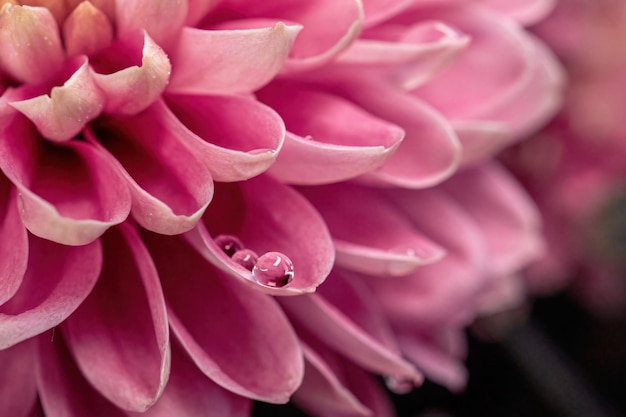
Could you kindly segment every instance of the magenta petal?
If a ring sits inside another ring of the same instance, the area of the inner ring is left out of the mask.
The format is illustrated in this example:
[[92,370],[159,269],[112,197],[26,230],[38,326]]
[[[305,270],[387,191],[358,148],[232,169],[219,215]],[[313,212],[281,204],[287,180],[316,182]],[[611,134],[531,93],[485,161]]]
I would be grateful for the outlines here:
[[32,341],[27,341],[7,349],[0,350],[0,383],[0,415],[4,416],[19,417],[32,417],[37,406],[37,391],[35,370],[32,365],[35,358],[34,345]]
[[125,115],[138,113],[146,108],[160,97],[168,82],[171,71],[171,65],[167,55],[145,32],[144,39],[141,66],[132,66],[110,74],[94,74],[96,84],[105,92],[107,98],[105,112]]
[[167,45],[176,37],[183,26],[187,15],[187,1],[181,0],[161,0],[157,1],[149,0],[114,0],[115,6],[115,19],[118,38],[123,38],[128,36],[139,30],[146,31],[157,44],[163,45]]
[[[209,264],[180,238],[163,236],[144,232],[144,240],[153,255],[166,296],[171,327],[198,367],[217,384],[235,393],[249,398],[278,403],[286,402],[301,382],[303,370],[302,354],[296,337],[288,321],[273,299],[230,278]],[[181,285],[181,276],[185,282]]]
[[0,265],[2,265],[0,272],[0,306],[15,294],[22,282],[27,267],[28,257],[28,238],[26,230],[19,217],[16,199],[16,191],[4,175],[0,174],[0,234],[2,241],[11,243],[0,246]]
[[252,402],[248,399],[232,393],[217,385],[203,374],[188,356],[186,352],[179,346],[179,342],[173,342],[172,347],[172,362],[171,375],[163,393],[155,405],[145,412],[136,416],[155,417],[173,417],[173,411],[176,417],[195,417],[211,415],[217,417],[250,417]]
[[404,136],[404,132],[399,127],[370,115],[346,100],[337,96],[293,83],[283,84],[276,82],[257,93],[260,100],[269,105],[280,114],[290,132],[276,162],[270,169],[270,173],[284,182],[300,184],[320,184],[345,180],[375,169],[391,156]]
[[269,28],[222,30],[203,30],[184,27],[172,61],[174,69],[167,91],[171,93],[218,94],[249,93],[263,86],[275,76],[282,66],[300,27],[296,26],[287,26],[280,22]]
[[[331,270],[334,259],[334,250],[329,232],[323,220],[313,206],[303,197],[294,190],[267,177],[262,176],[234,185],[218,184],[214,200],[203,217],[208,232],[203,228],[194,229],[188,236],[191,243],[208,260],[224,271],[259,290],[274,295],[295,295],[314,291],[324,280]],[[244,242],[245,246],[260,255],[266,252],[278,251],[283,253],[291,259],[295,268],[295,277],[289,286],[281,288],[270,288],[257,285],[249,271],[232,261],[212,239],[220,234],[228,234],[237,236]]]
[[119,166],[129,185],[133,199],[132,208],[132,215],[141,226],[158,233],[171,235],[185,232],[194,227],[213,197],[213,181],[208,168],[169,130],[164,127],[157,110],[149,109],[131,118],[107,119],[97,127],[94,134],[87,133],[93,144],[101,149],[111,157],[111,163]]
[[371,275],[403,275],[421,266],[436,262],[444,256],[445,250],[415,229],[407,217],[387,200],[387,197],[376,189],[349,184],[340,184],[321,187],[304,187],[300,190],[318,210],[329,227],[337,253],[337,264],[349,269]]
[[125,220],[129,213],[131,198],[129,190],[119,172],[112,167],[105,158],[91,146],[81,141],[72,141],[66,145],[60,146],[41,140],[30,124],[18,112],[12,113],[4,107],[1,111],[0,124],[4,131],[4,137],[0,144],[0,166],[19,191],[18,200],[22,221],[33,234],[62,244],[79,245],[93,241],[108,228]]
[[78,247],[65,246],[30,236],[29,243],[29,262],[23,282],[16,294],[6,303],[0,306],[0,350],[41,333],[57,325],[69,316],[87,296],[92,289],[98,277],[102,263],[101,244],[97,242]]
[[12,106],[28,117],[37,127],[40,133],[46,138],[56,142],[63,142],[71,139],[82,130],[87,123],[99,115],[104,107],[105,97],[94,81],[92,72],[86,60],[62,86],[52,88],[50,95],[43,95],[25,100],[10,102]]
[[207,15],[207,13],[221,2],[221,0],[187,0],[188,5],[187,8],[188,8],[186,20],[186,26],[193,27],[200,23],[203,18]]
[[[285,133],[285,129],[282,119],[270,108],[250,98],[234,96],[184,96],[172,95],[167,97],[167,103],[171,109],[157,103],[154,110],[163,121],[164,128],[170,130],[172,134],[179,137],[208,167],[216,181],[225,182],[242,181],[256,176],[265,171],[275,160],[283,144]],[[241,123],[241,114],[246,114],[247,123]]]
[[170,370],[169,331],[164,299],[156,269],[136,230],[126,223],[117,228],[111,229],[101,237],[104,255],[103,268],[96,286],[90,295],[62,326],[63,332],[77,365],[85,377],[101,394],[119,407],[127,410],[143,412],[155,402],[164,388]]

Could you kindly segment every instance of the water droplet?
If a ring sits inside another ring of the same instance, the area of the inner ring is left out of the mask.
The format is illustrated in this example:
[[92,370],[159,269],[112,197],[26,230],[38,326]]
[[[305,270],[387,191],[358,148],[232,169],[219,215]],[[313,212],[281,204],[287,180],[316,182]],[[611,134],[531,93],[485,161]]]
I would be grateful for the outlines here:
[[215,242],[222,250],[225,253],[230,257],[231,257],[238,251],[244,248],[243,244],[237,237],[226,234],[218,235],[214,240]]
[[384,379],[386,385],[389,390],[396,394],[407,394],[414,389],[414,384],[409,379],[399,378],[389,376]]
[[258,255],[254,251],[247,249],[241,249],[234,253],[231,257],[232,261],[238,264],[251,271],[252,271],[258,259]]
[[268,252],[259,257],[252,271],[252,274],[257,283],[269,287],[283,287],[289,284],[294,279],[294,267],[292,261],[285,255],[279,252]]

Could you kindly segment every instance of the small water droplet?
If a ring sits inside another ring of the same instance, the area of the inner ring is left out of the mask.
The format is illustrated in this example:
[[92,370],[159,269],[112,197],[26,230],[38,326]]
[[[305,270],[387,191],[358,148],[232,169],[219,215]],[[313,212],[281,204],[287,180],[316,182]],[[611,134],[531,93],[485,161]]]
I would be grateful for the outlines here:
[[269,287],[283,287],[289,284],[294,279],[294,267],[292,261],[285,255],[279,252],[268,252],[259,257],[252,271],[252,274],[255,280],[261,285]]
[[243,243],[237,237],[230,235],[226,234],[222,234],[217,236],[214,240],[215,242],[222,250],[225,253],[231,258],[238,250],[244,249]]
[[242,249],[235,252],[231,257],[232,261],[238,264],[251,271],[252,271],[258,259],[258,255],[253,251],[249,249]]
[[389,376],[384,379],[386,385],[389,390],[396,394],[407,394],[414,389],[414,384],[410,380],[402,378],[398,378]]

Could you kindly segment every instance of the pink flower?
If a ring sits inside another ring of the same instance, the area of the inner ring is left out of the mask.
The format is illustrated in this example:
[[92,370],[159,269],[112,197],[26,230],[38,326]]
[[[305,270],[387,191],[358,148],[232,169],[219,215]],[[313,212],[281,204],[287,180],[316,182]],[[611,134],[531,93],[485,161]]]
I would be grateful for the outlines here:
[[276,2],[191,0],[50,2],[47,7],[4,4],[0,10],[0,232],[7,243],[0,248],[0,366],[0,414],[23,416],[158,416],[249,415],[252,400],[283,403],[291,398],[314,415],[341,413],[391,415],[388,401],[369,372],[385,376],[392,391],[408,390],[427,377],[456,390],[465,384],[463,328],[478,314],[517,302],[516,272],[541,250],[535,210],[508,175],[489,160],[497,152],[535,129],[550,116],[558,104],[562,74],[548,51],[519,25],[534,23],[548,11],[551,1],[310,0]]

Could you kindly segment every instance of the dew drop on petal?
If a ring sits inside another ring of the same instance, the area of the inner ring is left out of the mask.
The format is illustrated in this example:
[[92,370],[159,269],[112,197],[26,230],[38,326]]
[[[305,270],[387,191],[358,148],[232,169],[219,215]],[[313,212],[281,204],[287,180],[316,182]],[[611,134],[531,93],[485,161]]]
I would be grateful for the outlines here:
[[396,394],[407,394],[414,389],[414,385],[411,381],[407,379],[399,378],[389,376],[384,378],[385,384],[389,390]]
[[249,249],[242,249],[235,252],[231,257],[232,261],[238,264],[251,271],[252,271],[258,259],[258,255],[253,251]]
[[292,261],[285,255],[279,252],[269,252],[262,255],[258,258],[257,262],[252,270],[252,275],[258,284],[269,287],[284,287],[290,283],[294,277],[294,267]]
[[222,234],[217,236],[214,240],[215,242],[222,250],[225,253],[230,257],[231,257],[238,251],[244,248],[243,243],[237,237],[230,235],[226,234]]

